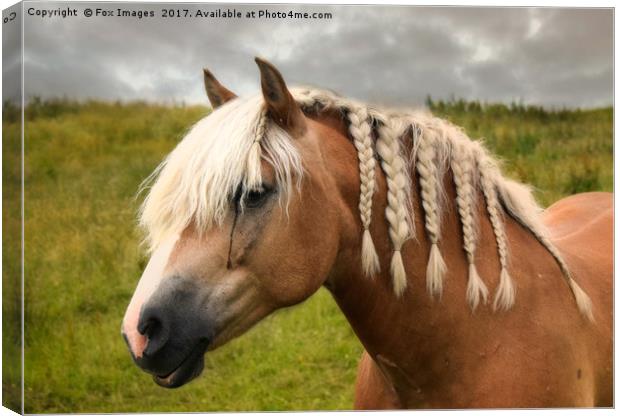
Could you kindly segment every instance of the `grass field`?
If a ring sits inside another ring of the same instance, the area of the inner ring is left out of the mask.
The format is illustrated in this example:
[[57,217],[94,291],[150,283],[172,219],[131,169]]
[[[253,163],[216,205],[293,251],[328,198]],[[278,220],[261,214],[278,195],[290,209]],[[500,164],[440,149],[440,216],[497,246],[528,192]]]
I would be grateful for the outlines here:
[[[146,260],[139,247],[140,235],[135,226],[136,192],[139,184],[174,146],[191,124],[208,113],[205,107],[90,102],[78,104],[68,101],[34,102],[27,108],[25,178],[25,303],[25,412],[88,412],[351,409],[357,361],[363,349],[325,289],[301,305],[275,313],[244,336],[207,356],[203,376],[178,390],[166,390],[156,386],[148,376],[133,365],[120,335],[120,322]],[[435,113],[463,126],[472,137],[484,137],[489,147],[505,160],[505,170],[512,176],[536,186],[539,200],[545,205],[565,195],[592,190],[612,190],[612,109],[549,112],[535,107],[491,105],[463,102],[428,102]],[[19,142],[6,140],[3,144],[3,230],[3,276],[19,275],[19,245],[15,243],[19,227]],[[19,317],[18,303],[8,300],[19,292],[3,278],[5,320]],[[3,372],[4,399],[18,388],[19,374],[18,367]],[[18,336],[6,324],[3,342],[6,364],[9,352],[16,352]],[[4,136],[19,133],[18,116],[6,110],[3,115]]]

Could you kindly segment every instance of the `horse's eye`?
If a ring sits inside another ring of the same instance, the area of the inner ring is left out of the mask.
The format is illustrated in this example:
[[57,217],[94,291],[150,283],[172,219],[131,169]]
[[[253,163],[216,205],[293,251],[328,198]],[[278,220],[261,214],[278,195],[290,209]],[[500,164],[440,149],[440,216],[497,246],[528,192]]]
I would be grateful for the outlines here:
[[245,196],[244,203],[248,208],[255,208],[260,206],[264,202],[266,198],[270,191],[264,187],[248,191]]

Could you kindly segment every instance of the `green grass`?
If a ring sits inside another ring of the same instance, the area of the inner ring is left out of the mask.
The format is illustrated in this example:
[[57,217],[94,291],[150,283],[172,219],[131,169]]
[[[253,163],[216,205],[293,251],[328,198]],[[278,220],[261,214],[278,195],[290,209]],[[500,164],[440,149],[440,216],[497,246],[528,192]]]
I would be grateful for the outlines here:
[[[89,412],[349,409],[352,405],[356,367],[362,348],[329,294],[324,289],[300,306],[275,313],[242,337],[206,356],[206,369],[201,377],[178,390],[163,390],[133,364],[120,335],[120,322],[146,260],[138,247],[141,236],[135,226],[135,214],[138,203],[134,197],[139,184],[180,139],[191,124],[207,114],[204,107],[182,106],[168,107],[138,103],[123,104],[94,102],[78,103],[63,100],[50,102],[34,101],[26,110],[25,212],[26,218],[25,412],[32,413],[55,412]],[[458,102],[431,102],[434,112],[464,127],[472,137],[484,137],[489,147],[506,160],[505,169],[512,176],[537,186],[539,199],[545,204],[577,191],[612,190],[612,109],[549,112],[531,107],[486,105]],[[14,202],[19,195],[19,145],[14,141],[3,143],[4,183],[3,274],[19,275],[19,247],[7,230],[19,230],[19,210],[15,211]],[[3,317],[19,318],[18,303],[6,299],[18,294],[3,281]],[[5,134],[19,132],[18,115],[7,111],[2,123]],[[17,331],[7,333],[5,324],[5,364],[8,351],[16,352]],[[4,395],[19,378],[19,372],[3,372]]]

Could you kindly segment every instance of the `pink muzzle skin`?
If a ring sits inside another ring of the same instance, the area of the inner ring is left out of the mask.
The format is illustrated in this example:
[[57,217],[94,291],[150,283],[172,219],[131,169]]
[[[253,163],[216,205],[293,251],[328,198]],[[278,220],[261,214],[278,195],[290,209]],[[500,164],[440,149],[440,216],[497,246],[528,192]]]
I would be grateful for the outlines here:
[[172,251],[179,237],[178,235],[174,235],[163,242],[159,246],[153,253],[142,275],[128,307],[123,322],[121,331],[126,340],[132,354],[135,359],[141,358],[148,342],[148,338],[138,332],[138,326],[142,307],[149,299],[161,282],[165,275],[165,269]]
[[138,330],[138,325],[141,307],[144,302],[132,302],[127,311],[122,327],[122,333],[125,338],[131,353],[135,359],[141,358],[144,350],[145,351],[148,340],[146,336],[141,334]]

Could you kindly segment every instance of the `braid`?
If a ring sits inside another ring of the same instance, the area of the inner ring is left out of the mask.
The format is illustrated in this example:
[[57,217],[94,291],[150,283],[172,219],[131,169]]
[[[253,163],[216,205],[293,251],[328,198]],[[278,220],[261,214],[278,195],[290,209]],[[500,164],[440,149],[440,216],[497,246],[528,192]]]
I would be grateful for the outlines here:
[[480,174],[480,182],[486,203],[486,207],[493,230],[495,236],[501,270],[500,273],[500,282],[496,292],[493,304],[494,310],[508,310],[514,305],[515,297],[515,289],[512,278],[509,274],[507,269],[508,257],[508,250],[504,224],[501,217],[502,213],[495,186],[491,177],[496,173],[494,164],[481,152],[478,166]]
[[389,119],[381,126],[376,146],[381,159],[381,165],[385,174],[388,187],[387,198],[386,215],[389,225],[389,233],[394,249],[391,264],[391,271],[395,293],[400,296],[408,284],[401,253],[401,249],[404,243],[410,236],[410,228],[408,218],[407,186],[408,182],[405,162],[401,155],[399,138],[401,133]]
[[347,115],[350,123],[349,130],[354,140],[354,144],[357,150],[359,162],[360,180],[360,194],[359,207],[361,220],[364,230],[362,242],[362,264],[364,272],[367,276],[371,276],[377,273],[380,268],[378,256],[375,249],[369,229],[371,221],[372,207],[372,202],[375,186],[375,170],[376,162],[374,156],[372,139],[371,135],[372,131],[366,107],[362,106],[357,106],[351,108]]
[[488,294],[488,290],[479,275],[475,266],[475,253],[477,236],[474,219],[474,203],[475,193],[472,185],[473,165],[472,156],[465,146],[459,146],[455,148],[451,164],[457,196],[456,200],[459,214],[462,226],[463,238],[463,248],[466,253],[469,266],[469,273],[467,291],[467,299],[473,311],[476,309],[481,297],[485,304]]
[[437,180],[436,166],[434,162],[435,155],[435,151],[429,135],[421,138],[416,155],[417,161],[416,166],[419,176],[421,201],[425,214],[425,227],[431,243],[431,246],[427,268],[427,289],[431,295],[441,295],[443,284],[443,278],[446,271],[446,266],[438,247],[438,243],[440,236],[440,220],[437,206],[438,202],[438,189],[440,185]]

